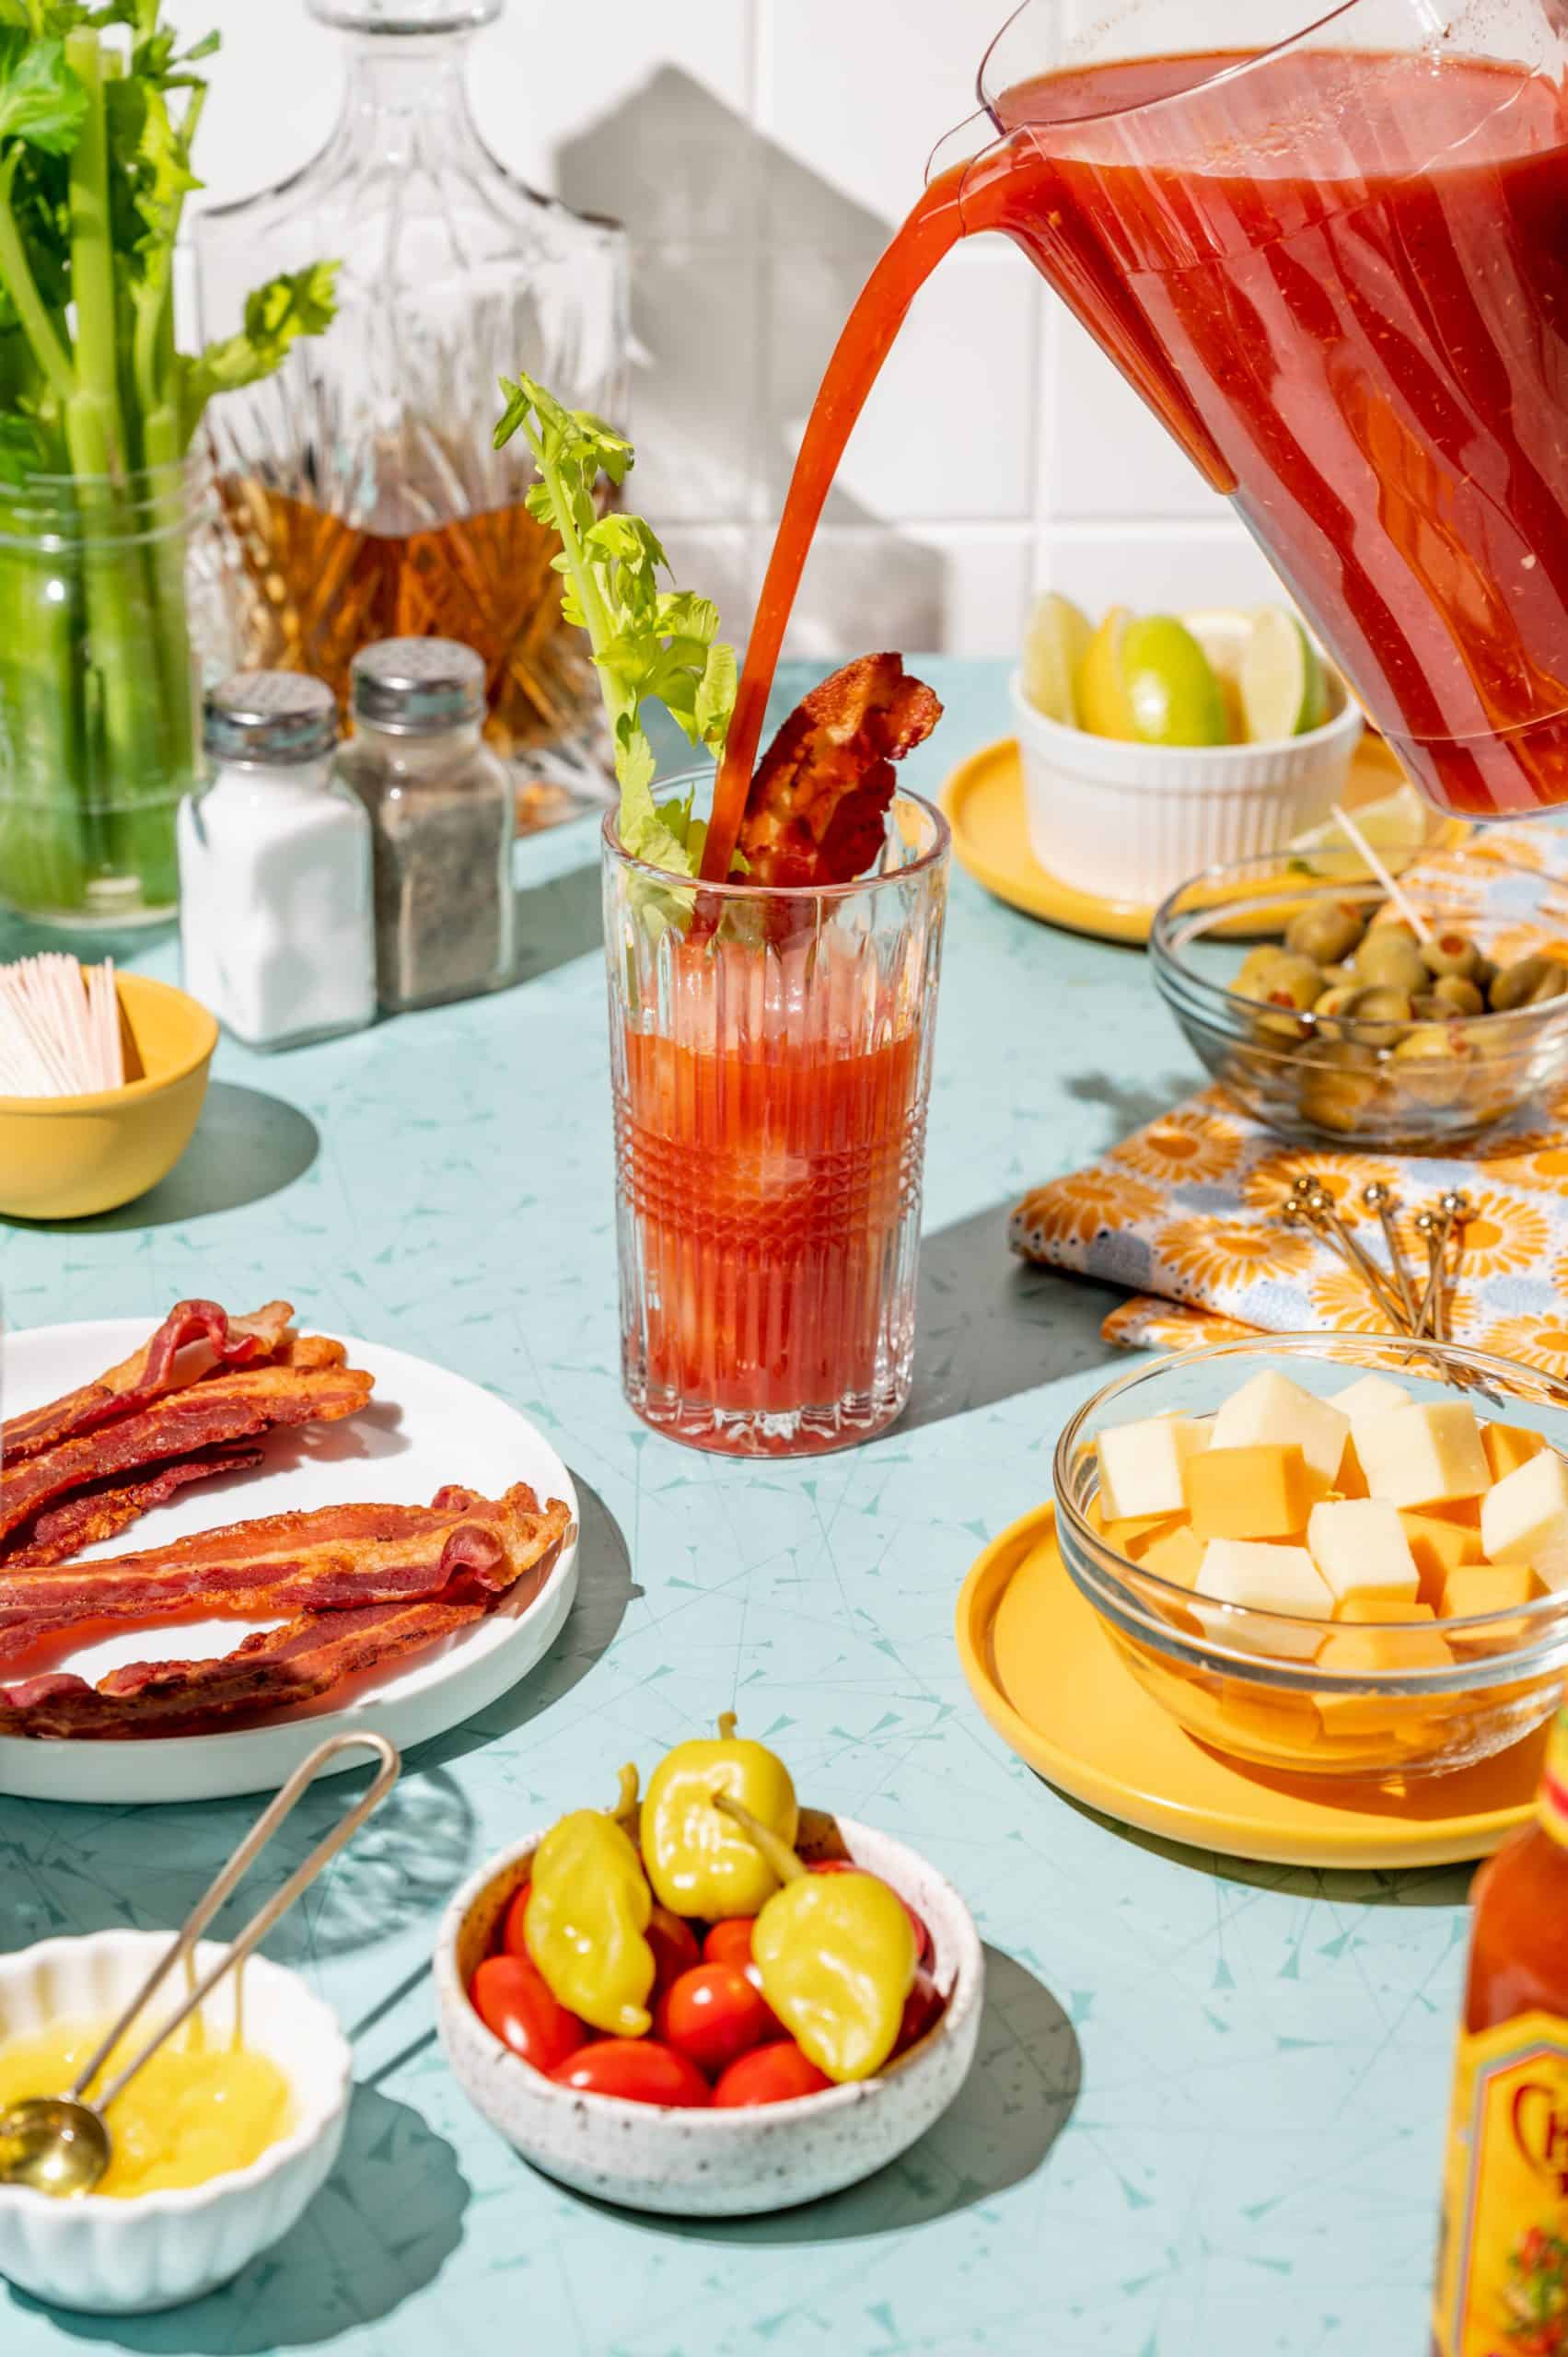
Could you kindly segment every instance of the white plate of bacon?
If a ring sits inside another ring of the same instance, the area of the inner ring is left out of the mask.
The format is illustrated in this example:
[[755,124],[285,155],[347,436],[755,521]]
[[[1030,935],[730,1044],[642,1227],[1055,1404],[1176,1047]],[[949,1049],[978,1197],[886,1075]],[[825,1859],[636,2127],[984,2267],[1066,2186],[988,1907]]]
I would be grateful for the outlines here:
[[11,1333],[0,1346],[0,1793],[31,1798],[118,1804],[204,1799],[274,1788],[328,1732],[372,1725],[405,1749],[486,1709],[541,1658],[563,1626],[576,1585],[577,1499],[564,1465],[537,1427],[492,1394],[428,1363],[380,1345],[297,1331],[286,1302],[239,1318],[199,1300],[178,1305],[150,1336],[145,1321],[108,1320]]

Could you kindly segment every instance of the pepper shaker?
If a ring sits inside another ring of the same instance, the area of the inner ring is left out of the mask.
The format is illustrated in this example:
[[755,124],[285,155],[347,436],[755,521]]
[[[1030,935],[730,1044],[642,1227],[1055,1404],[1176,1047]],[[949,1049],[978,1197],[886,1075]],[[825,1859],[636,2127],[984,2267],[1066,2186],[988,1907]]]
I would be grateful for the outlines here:
[[511,870],[516,813],[506,771],[481,736],[486,708],[484,667],[474,650],[449,640],[420,638],[379,641],[359,651],[351,667],[354,737],[340,755],[340,773],[357,794],[370,819],[375,873],[376,951],[379,1004],[389,1013],[430,1006],[489,992],[511,981],[515,964],[515,909]]

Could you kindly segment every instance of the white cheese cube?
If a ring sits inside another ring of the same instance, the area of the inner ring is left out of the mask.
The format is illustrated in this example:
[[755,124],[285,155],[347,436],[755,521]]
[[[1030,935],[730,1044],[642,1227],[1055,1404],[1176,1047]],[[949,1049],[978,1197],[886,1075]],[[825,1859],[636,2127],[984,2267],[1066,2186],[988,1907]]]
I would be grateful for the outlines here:
[[1385,1376],[1370,1374],[1331,1397],[1330,1404],[1350,1419],[1353,1426],[1363,1418],[1389,1411],[1411,1403],[1411,1395],[1401,1387]]
[[1548,1448],[1504,1478],[1481,1500],[1481,1541],[1490,1562],[1528,1564],[1546,1585],[1555,1590],[1568,1587],[1568,1465],[1555,1450]]
[[1307,1546],[1318,1570],[1331,1592],[1336,1609],[1353,1597],[1417,1600],[1420,1575],[1398,1509],[1387,1500],[1368,1498],[1321,1502],[1313,1508],[1307,1526]]
[[1413,1507],[1482,1495],[1491,1486],[1491,1474],[1473,1410],[1463,1400],[1407,1406],[1357,1422],[1355,1446],[1370,1495],[1399,1507]]
[[[1294,1546],[1221,1538],[1209,1541],[1198,1576],[1198,1595],[1214,1601],[1310,1621],[1329,1621],[1334,1598],[1307,1549]],[[1210,1634],[1220,1643],[1254,1645],[1259,1652],[1312,1659],[1322,1639],[1318,1630],[1292,1631],[1280,1620],[1252,1633],[1227,1630],[1224,1615],[1202,1616]]]
[[1252,1378],[1222,1405],[1214,1419],[1211,1444],[1216,1450],[1267,1443],[1300,1446],[1309,1468],[1328,1485],[1335,1481],[1351,1428],[1349,1419],[1334,1405],[1307,1392],[1274,1371],[1266,1371]]
[[1119,1520],[1183,1511],[1185,1503],[1180,1468],[1187,1457],[1207,1445],[1208,1432],[1184,1417],[1169,1415],[1103,1430],[1098,1437],[1103,1510],[1107,1519]]

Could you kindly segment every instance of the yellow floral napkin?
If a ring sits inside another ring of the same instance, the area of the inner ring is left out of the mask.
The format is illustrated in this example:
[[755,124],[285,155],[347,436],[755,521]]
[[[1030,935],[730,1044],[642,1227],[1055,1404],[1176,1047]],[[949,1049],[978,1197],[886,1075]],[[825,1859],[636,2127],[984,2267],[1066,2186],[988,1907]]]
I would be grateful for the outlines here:
[[[1373,1179],[1388,1184],[1402,1204],[1401,1232],[1411,1268],[1424,1273],[1425,1253],[1410,1223],[1448,1188],[1463,1189],[1472,1204],[1448,1318],[1455,1339],[1568,1375],[1568,1098],[1518,1116],[1465,1159],[1314,1151],[1288,1146],[1211,1086],[1148,1125],[1088,1168],[1040,1188],[1016,1205],[1009,1228],[1014,1249],[1025,1258],[1126,1286],[1133,1295],[1104,1321],[1106,1340],[1130,1347],[1191,1348],[1259,1330],[1386,1330],[1387,1319],[1333,1251],[1308,1231],[1282,1227],[1277,1215],[1299,1174],[1311,1173],[1332,1193],[1365,1248],[1387,1264],[1378,1224],[1361,1207],[1362,1190]],[[1505,960],[1539,946],[1543,935],[1568,938],[1568,834],[1538,824],[1494,828],[1421,864],[1410,879],[1446,911],[1469,911],[1504,925],[1495,952]]]

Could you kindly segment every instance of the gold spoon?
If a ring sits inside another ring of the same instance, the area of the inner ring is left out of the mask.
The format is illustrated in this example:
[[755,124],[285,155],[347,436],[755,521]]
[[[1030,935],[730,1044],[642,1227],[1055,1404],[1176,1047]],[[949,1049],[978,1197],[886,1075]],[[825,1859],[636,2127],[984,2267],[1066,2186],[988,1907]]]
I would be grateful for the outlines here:
[[[0,2112],[0,2183],[19,2184],[57,2198],[90,2193],[110,2164],[112,2142],[103,2114],[159,2048],[201,2005],[225,1975],[244,1959],[385,1798],[401,1772],[400,1754],[379,1733],[347,1733],[323,1741],[296,1770],[208,1888],[176,1937],[64,2096],[27,2098]],[[192,1952],[202,1933],[323,1765],[343,1749],[368,1747],[382,1762],[373,1783],[229,1945],[225,1954],[139,2052],[90,2104],[84,2098],[128,2029],[176,1964]]]

